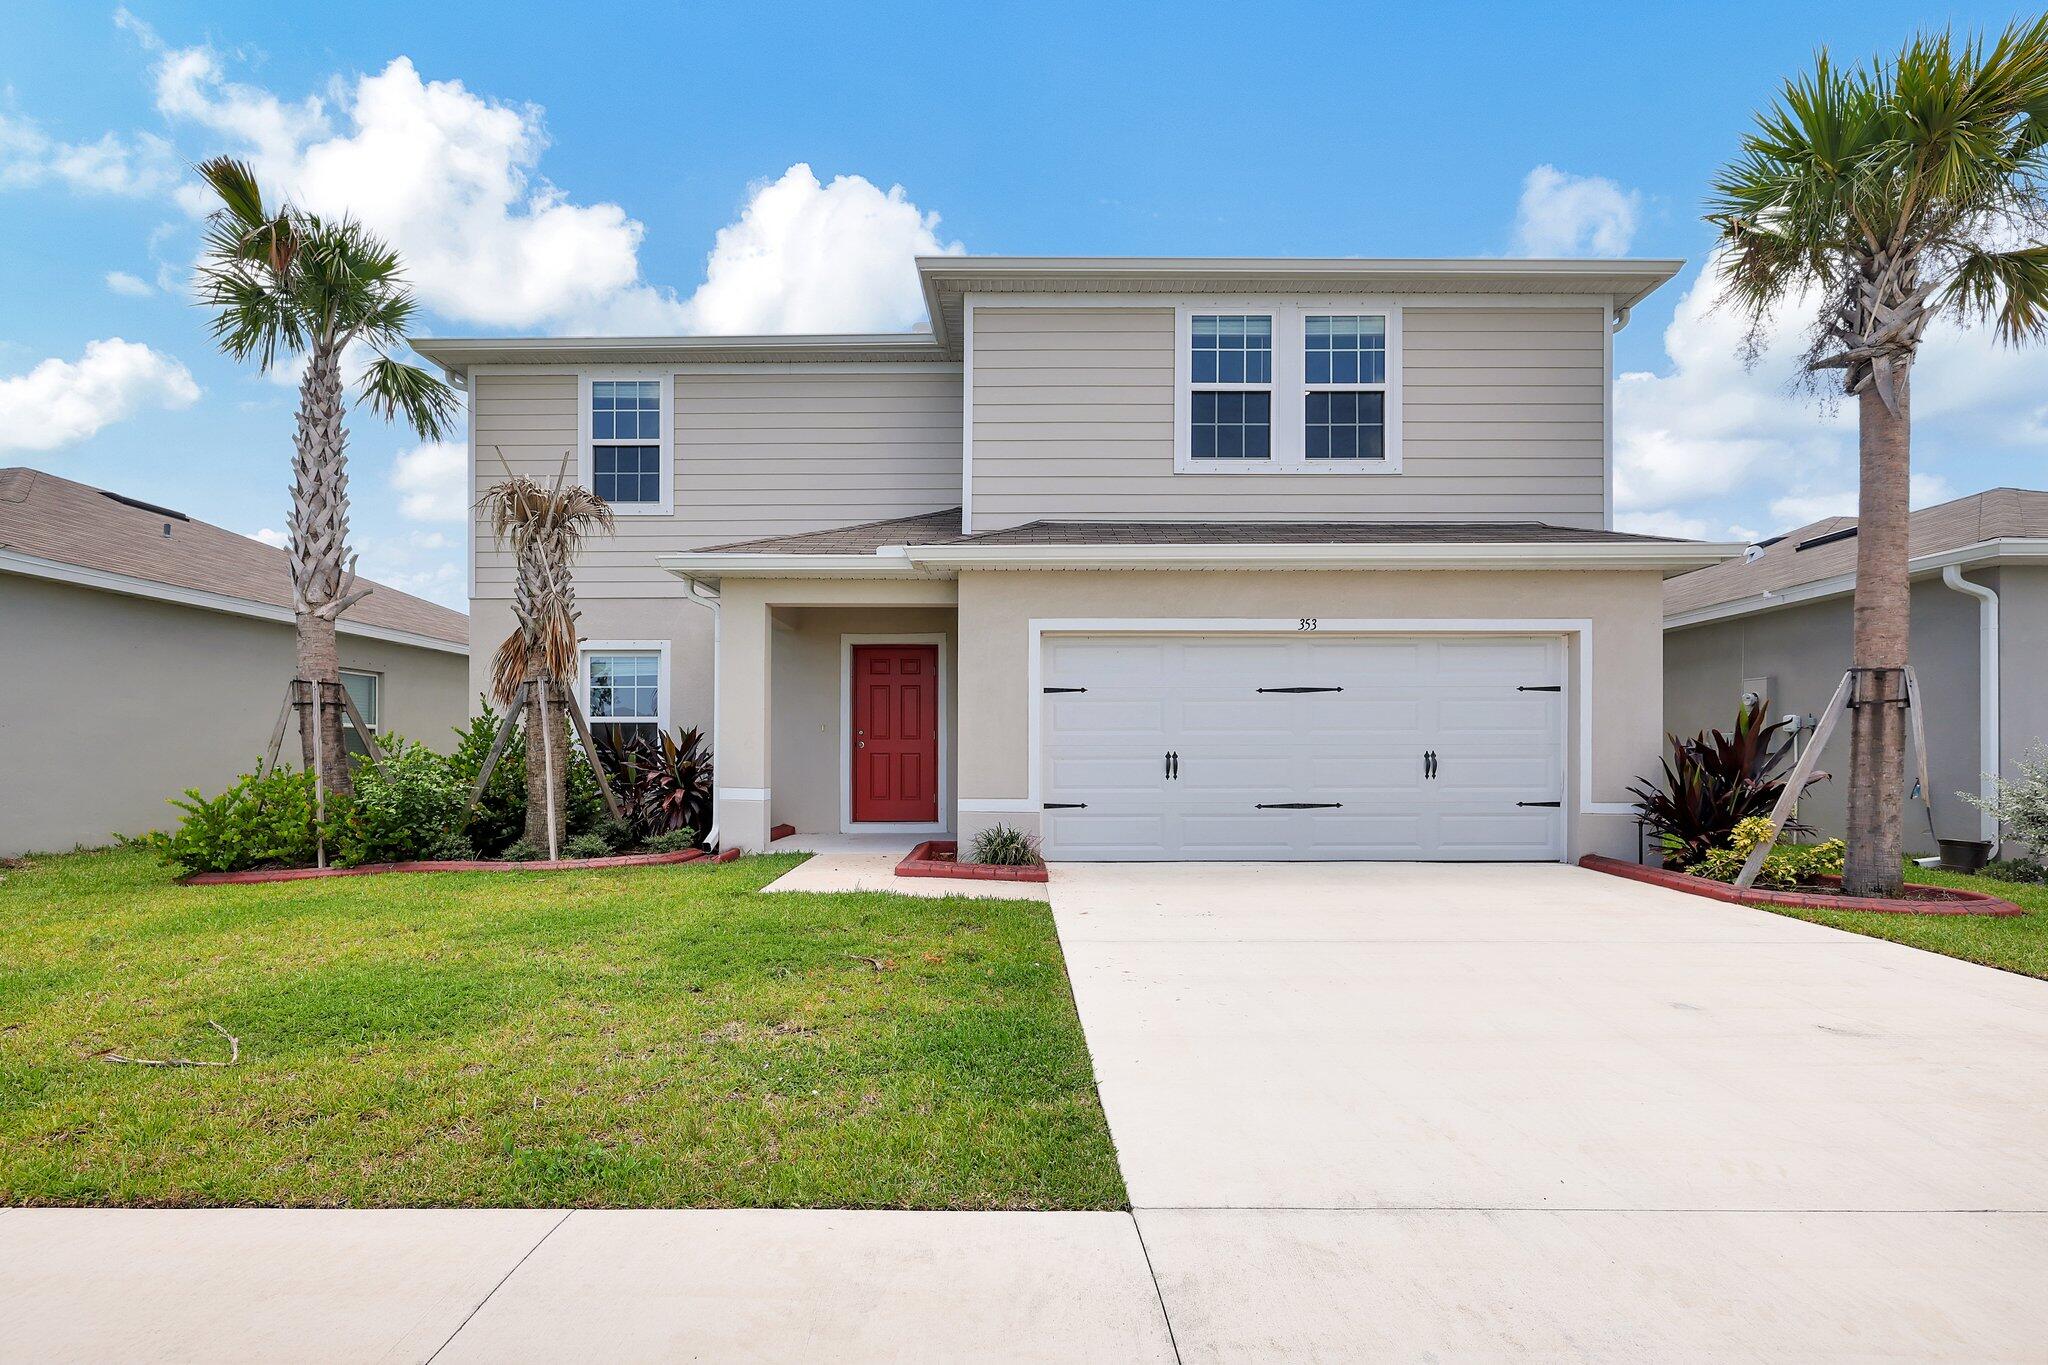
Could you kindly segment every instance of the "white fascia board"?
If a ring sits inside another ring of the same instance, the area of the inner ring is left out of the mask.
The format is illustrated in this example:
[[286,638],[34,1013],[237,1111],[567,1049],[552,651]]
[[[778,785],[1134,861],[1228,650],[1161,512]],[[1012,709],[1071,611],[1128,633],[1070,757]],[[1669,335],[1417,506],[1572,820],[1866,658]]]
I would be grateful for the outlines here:
[[1742,546],[1715,544],[1538,544],[1258,545],[942,546],[908,547],[911,564],[938,569],[1082,569],[1103,568],[1292,570],[1407,569],[1656,570],[1672,576],[1739,556]]
[[[296,619],[290,609],[250,599],[161,583],[151,580],[0,550],[0,572],[11,572],[131,596],[235,615],[290,624]],[[464,656],[469,653],[468,645],[418,633],[353,621],[344,616],[335,622],[338,633]]]
[[[1854,593],[1855,575],[1851,572],[1666,616],[1662,625],[1667,631],[1781,609]],[[2009,563],[2020,564],[2048,564],[2048,538],[1998,538],[1912,558],[1908,564],[1909,577],[1934,576],[1947,566],[1968,567]]]
[[749,578],[913,578],[923,576],[906,556],[902,547],[886,547],[872,554],[730,553],[704,552],[657,555],[656,564],[665,571],[687,579],[714,585],[724,577]]

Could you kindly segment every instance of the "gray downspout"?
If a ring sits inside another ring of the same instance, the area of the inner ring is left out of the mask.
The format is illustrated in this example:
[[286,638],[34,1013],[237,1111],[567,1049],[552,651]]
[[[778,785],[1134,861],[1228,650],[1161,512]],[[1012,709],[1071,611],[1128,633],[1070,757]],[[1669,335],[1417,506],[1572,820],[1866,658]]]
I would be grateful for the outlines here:
[[[1976,598],[1979,604],[1979,795],[1985,799],[1995,798],[2000,767],[2000,678],[1999,596],[1993,589],[1965,580],[1958,565],[1944,566],[1941,580],[1952,590]],[[1995,856],[2000,839],[2000,826],[1996,815],[1980,810],[1980,838],[1989,843]]]

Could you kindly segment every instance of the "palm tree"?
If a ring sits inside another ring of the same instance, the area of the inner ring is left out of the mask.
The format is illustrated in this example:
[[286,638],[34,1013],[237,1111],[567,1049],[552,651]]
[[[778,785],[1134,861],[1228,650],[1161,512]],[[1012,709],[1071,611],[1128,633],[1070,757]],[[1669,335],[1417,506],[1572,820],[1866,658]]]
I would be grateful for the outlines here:
[[211,329],[217,344],[235,360],[254,359],[266,373],[285,355],[305,356],[294,444],[292,506],[288,521],[298,677],[312,681],[321,703],[302,713],[302,748],[307,767],[319,766],[327,792],[347,793],[352,787],[338,706],[340,676],[335,637],[337,618],[372,589],[356,580],[356,556],[349,551],[343,351],[358,342],[373,356],[357,386],[359,399],[388,421],[401,418],[424,439],[438,439],[451,429],[458,404],[450,388],[426,372],[389,354],[403,345],[417,309],[395,251],[348,217],[332,222],[286,203],[269,208],[250,166],[222,156],[201,163],[197,171],[221,201],[210,217],[199,278],[201,302],[215,310]]
[[551,487],[507,469],[507,479],[487,490],[480,504],[489,512],[495,541],[512,546],[515,565],[513,609],[516,625],[493,656],[492,693],[501,705],[511,706],[524,685],[527,783],[525,839],[555,856],[566,826],[568,744],[566,679],[574,677],[578,663],[577,611],[571,565],[586,536],[594,531],[610,532],[616,527],[611,507],[587,488],[566,482],[567,455]]
[[1719,229],[1716,258],[1728,299],[1748,316],[1753,349],[1781,306],[1818,302],[1804,367],[1810,381],[1837,369],[1859,412],[1859,514],[1854,612],[1852,713],[1845,885],[1854,894],[1894,892],[1902,880],[1904,720],[1902,671],[1908,660],[1908,496],[1911,370],[1930,320],[1991,324],[2007,345],[2039,339],[2048,325],[2048,17],[2009,27],[1993,44],[1916,35],[1893,60],[1850,71],[1820,53],[1814,74],[1792,80],[1715,180],[1707,219]]

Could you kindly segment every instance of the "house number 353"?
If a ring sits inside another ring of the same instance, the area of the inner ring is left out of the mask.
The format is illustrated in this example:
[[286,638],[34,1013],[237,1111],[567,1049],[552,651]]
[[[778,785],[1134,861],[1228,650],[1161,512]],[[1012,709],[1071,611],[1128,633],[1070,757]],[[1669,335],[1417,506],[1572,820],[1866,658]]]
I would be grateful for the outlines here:
[[1315,631],[1318,627],[1318,618],[1298,618],[1298,630],[1305,632]]

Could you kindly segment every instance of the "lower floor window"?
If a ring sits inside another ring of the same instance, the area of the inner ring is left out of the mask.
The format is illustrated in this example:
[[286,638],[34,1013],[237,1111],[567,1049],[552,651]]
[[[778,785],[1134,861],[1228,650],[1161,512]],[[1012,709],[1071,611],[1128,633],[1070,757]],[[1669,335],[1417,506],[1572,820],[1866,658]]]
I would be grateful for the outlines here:
[[658,733],[661,713],[660,680],[660,656],[653,652],[619,652],[605,651],[586,654],[588,713],[596,739],[654,738]]
[[[381,675],[373,672],[342,670],[340,676],[342,686],[371,734],[377,734],[380,725]],[[368,746],[344,708],[342,719],[344,746],[350,754],[367,758]]]

